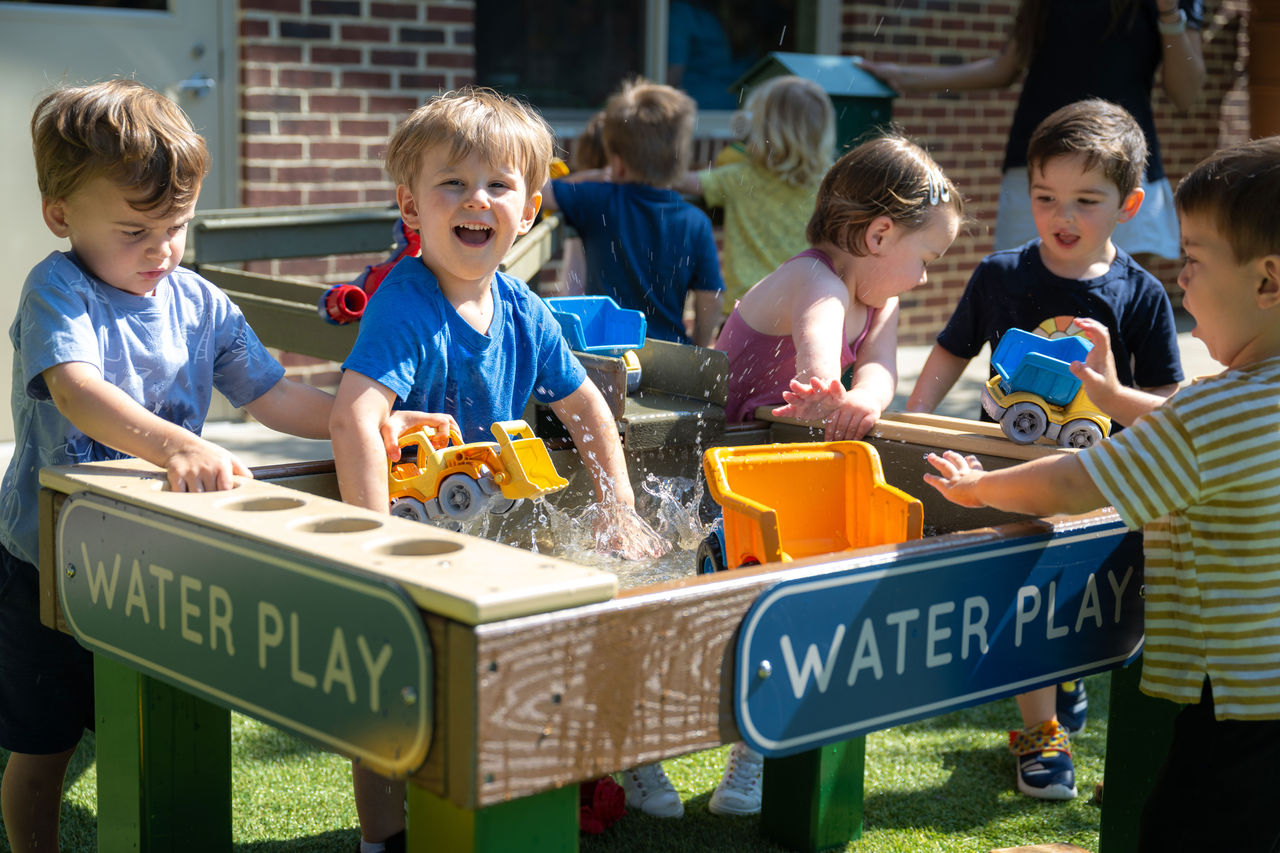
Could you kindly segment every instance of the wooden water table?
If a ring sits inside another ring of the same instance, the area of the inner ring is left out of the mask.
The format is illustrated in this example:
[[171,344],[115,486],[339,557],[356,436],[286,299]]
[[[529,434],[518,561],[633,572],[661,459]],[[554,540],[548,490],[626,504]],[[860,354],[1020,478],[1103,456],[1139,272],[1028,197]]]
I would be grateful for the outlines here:
[[[687,578],[622,591],[610,573],[338,503],[332,462],[261,469],[227,493],[168,493],[159,474],[142,463],[102,463],[42,471],[41,617],[94,650],[98,675],[99,849],[225,851],[231,844],[229,710],[243,712],[408,782],[410,850],[576,850],[578,783],[613,771],[746,738],[768,753],[762,831],[793,849],[814,850],[845,843],[860,833],[863,738],[868,732],[1120,665],[1137,653],[1141,641],[1140,546],[1111,510],[1049,520],[952,507],[923,484],[924,452],[949,448],[975,453],[991,468],[1062,449],[1012,445],[992,427],[940,417],[888,416],[872,437],[888,483],[922,500],[925,538],[701,576]],[[723,430],[721,364],[703,352],[647,343],[649,395],[627,395],[621,362],[595,365],[615,410],[632,474],[696,476],[705,447],[814,440],[803,424],[761,421],[747,429]],[[1117,736],[1151,726],[1131,667],[1114,673],[1104,851],[1130,850],[1143,769],[1155,763],[1137,752],[1151,739]],[[336,349],[314,310],[315,289],[231,270],[238,300],[266,306],[254,325],[272,346],[278,317],[292,317],[290,339]],[[566,501],[587,501],[588,482],[573,451],[552,452],[558,470],[573,482]],[[274,290],[276,296],[245,295],[252,285]]]

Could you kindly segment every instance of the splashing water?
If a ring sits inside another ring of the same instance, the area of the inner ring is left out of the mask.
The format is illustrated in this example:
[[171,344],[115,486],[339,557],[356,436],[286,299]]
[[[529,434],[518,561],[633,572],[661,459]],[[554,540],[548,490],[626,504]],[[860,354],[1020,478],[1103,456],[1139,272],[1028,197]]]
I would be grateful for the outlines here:
[[431,522],[455,531],[492,540],[615,573],[624,589],[695,575],[694,552],[711,527],[701,521],[699,512],[704,490],[702,481],[681,477],[659,477],[651,473],[646,475],[637,498],[637,512],[671,548],[665,555],[653,559],[629,560],[597,551],[594,525],[603,509],[596,502],[580,508],[562,509],[545,498],[535,499],[528,511],[501,516],[484,513],[469,522]]

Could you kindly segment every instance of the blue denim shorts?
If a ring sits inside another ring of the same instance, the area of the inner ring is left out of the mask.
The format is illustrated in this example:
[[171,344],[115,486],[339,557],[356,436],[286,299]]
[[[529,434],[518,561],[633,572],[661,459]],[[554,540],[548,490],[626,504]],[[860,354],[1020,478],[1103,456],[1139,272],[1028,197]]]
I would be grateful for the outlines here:
[[93,730],[94,714],[93,655],[68,635],[41,625],[39,617],[38,569],[0,547],[0,747],[15,752],[38,755],[59,753],[75,747],[86,729]]

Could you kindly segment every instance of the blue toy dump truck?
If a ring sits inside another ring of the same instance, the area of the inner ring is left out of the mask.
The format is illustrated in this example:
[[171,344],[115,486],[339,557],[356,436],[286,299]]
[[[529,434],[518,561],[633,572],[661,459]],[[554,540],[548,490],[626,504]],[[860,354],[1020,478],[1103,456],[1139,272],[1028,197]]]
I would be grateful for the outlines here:
[[1071,361],[1083,361],[1093,347],[1088,340],[1078,335],[1049,339],[1018,329],[1009,329],[1001,339],[990,361],[997,374],[989,380],[982,393],[982,404],[986,413],[999,423],[1006,436],[1015,443],[1030,444],[1044,436],[1064,447],[1085,448],[1106,437],[1110,430],[1110,419],[1096,409],[1069,368]]
[[634,351],[644,346],[647,321],[644,312],[620,307],[611,297],[605,296],[548,297],[545,302],[561,325],[563,335],[572,350],[593,355],[622,358],[626,364],[628,393],[637,391],[640,380],[640,363]]

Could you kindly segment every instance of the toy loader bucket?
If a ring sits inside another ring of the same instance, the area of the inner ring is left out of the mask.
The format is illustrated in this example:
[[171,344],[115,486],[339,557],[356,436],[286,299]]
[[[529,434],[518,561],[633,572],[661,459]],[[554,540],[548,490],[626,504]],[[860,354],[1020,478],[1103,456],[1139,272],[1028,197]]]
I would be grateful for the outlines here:
[[619,357],[626,351],[642,347],[645,341],[646,317],[642,311],[621,308],[610,296],[572,296],[568,297],[548,297],[545,302],[561,325],[563,335],[573,350],[597,355]]
[[506,476],[498,479],[503,496],[510,499],[533,498],[556,491],[568,485],[568,481],[559,475],[543,441],[535,436],[526,422],[518,420],[493,423],[491,430],[497,441]]
[[710,493],[723,509],[726,567],[733,568],[752,562],[775,562],[921,538],[923,513],[920,501],[885,483],[877,450],[865,442],[841,441],[713,448],[704,453],[704,469]]

